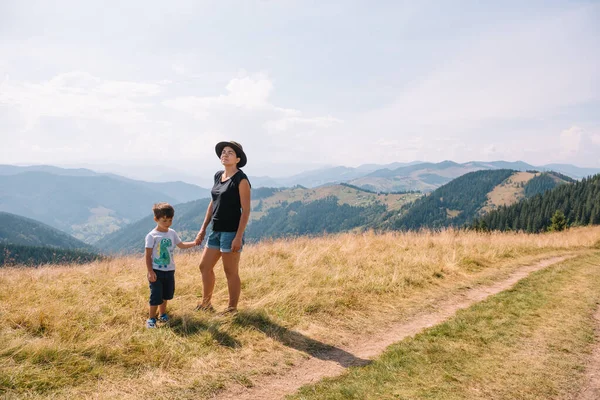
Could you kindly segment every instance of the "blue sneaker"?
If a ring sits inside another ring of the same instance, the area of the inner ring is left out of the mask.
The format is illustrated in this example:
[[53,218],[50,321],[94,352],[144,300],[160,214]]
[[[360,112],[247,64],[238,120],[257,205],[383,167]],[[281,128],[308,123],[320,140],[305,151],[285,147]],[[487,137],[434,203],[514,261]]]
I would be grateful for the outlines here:
[[146,322],[146,328],[156,328],[156,318],[148,318]]
[[169,321],[169,318],[167,314],[165,313],[163,314],[161,314],[158,318],[159,321],[161,322],[165,322],[165,323]]

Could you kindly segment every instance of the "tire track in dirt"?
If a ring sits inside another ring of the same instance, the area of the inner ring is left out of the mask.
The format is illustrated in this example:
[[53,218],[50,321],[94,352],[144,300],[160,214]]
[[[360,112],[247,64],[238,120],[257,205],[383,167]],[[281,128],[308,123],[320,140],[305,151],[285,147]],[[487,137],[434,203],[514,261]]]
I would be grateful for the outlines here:
[[[480,286],[470,289],[439,304],[435,312],[421,314],[382,329],[378,334],[374,334],[366,341],[358,341],[343,348],[333,348],[319,353],[318,357],[312,356],[305,361],[281,375],[261,377],[254,379],[254,386],[250,388],[239,386],[231,387],[211,398],[222,400],[277,400],[294,393],[303,385],[314,383],[326,377],[332,377],[342,374],[347,367],[364,365],[371,359],[379,355],[390,345],[416,334],[425,329],[443,322],[453,316],[458,310],[466,308],[491,296],[508,289],[531,273],[545,268],[551,265],[565,260],[571,256],[562,256],[547,259],[540,262],[522,267],[512,273],[508,278],[486,286]],[[599,399],[600,387],[600,347],[597,353],[597,363],[594,376],[596,395],[591,397],[583,397],[579,400]],[[600,325],[600,311],[597,318]]]

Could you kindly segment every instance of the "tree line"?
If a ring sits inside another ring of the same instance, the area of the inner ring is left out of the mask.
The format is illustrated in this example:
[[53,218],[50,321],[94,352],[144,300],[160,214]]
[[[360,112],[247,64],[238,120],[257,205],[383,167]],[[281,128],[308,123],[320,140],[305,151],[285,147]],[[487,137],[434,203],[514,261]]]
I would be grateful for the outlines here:
[[14,244],[0,243],[0,266],[22,265],[27,266],[37,266],[47,264],[72,264],[70,263],[81,264],[95,260],[104,258],[103,256],[89,251],[64,249],[51,247],[16,245]]
[[480,230],[507,230],[524,231],[530,233],[534,233],[546,231],[553,227],[553,216],[555,221],[560,221],[560,214],[564,216],[564,226],[576,226],[600,224],[600,173],[570,184],[560,185],[552,190],[537,195],[510,206],[503,206],[481,217],[476,218],[469,227]]

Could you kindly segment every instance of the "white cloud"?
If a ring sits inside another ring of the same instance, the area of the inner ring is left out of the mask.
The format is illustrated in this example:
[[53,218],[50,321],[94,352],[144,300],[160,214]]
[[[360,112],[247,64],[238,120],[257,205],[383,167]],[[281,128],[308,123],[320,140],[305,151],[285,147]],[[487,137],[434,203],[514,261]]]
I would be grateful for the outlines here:
[[232,79],[226,86],[227,94],[223,95],[202,97],[196,96],[183,96],[163,101],[163,105],[181,111],[188,113],[199,119],[206,119],[210,114],[211,108],[226,106],[241,107],[249,109],[274,109],[274,107],[268,103],[268,98],[273,86],[270,80],[263,75],[256,77],[245,76]]
[[483,153],[487,156],[492,156],[492,157],[498,153],[498,149],[496,145],[497,144],[489,144],[491,145],[487,146],[483,149]]
[[585,134],[584,130],[576,126],[574,126],[561,132],[560,137],[560,145],[561,155],[562,159],[571,157],[577,154],[581,150],[581,146],[582,138]]
[[596,166],[600,161],[600,135],[592,134],[585,129],[578,126],[573,126],[568,129],[564,130],[560,133],[559,140],[560,147],[559,152],[560,159],[564,161],[577,160],[577,165],[583,165]]
[[274,120],[266,121],[265,126],[268,131],[274,133],[288,131],[293,128],[298,127],[330,128],[332,125],[344,122],[341,120],[330,116],[324,117],[306,118],[298,116],[289,116]]
[[0,85],[0,104],[14,107],[27,122],[25,130],[31,129],[41,117],[82,118],[96,119],[108,122],[120,124],[148,121],[146,113],[152,104],[147,99],[160,93],[162,89],[159,84],[104,80],[85,72],[75,71],[67,73],[60,74],[47,81],[39,83],[13,81],[7,77]]
[[[403,6],[331,5],[316,8],[300,2],[246,4],[253,18],[216,3],[191,2],[184,8],[168,6],[169,14],[162,13],[164,6],[150,0],[142,16],[137,7],[127,7],[121,13],[80,3],[73,7],[33,7],[16,1],[0,42],[0,75],[9,76],[0,82],[0,137],[7,138],[20,134],[28,138],[0,151],[3,162],[47,162],[77,159],[153,162],[165,157],[164,142],[177,163],[195,168],[200,163],[214,164],[213,143],[224,138],[238,140],[249,150],[250,170],[259,164],[320,163],[351,165],[419,160],[523,159],[534,164],[554,161],[598,163],[598,158],[586,149],[598,150],[600,121],[593,111],[600,102],[600,58],[597,22],[600,10],[597,4],[522,5],[487,3],[459,10],[449,6],[420,3],[404,15]],[[240,69],[267,72],[252,74]],[[97,14],[100,18],[81,18]]]

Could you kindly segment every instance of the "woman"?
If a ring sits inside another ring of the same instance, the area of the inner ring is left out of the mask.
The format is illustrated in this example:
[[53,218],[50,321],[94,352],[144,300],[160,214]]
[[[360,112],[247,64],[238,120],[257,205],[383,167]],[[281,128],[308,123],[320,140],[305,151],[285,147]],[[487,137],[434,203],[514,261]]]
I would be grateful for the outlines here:
[[251,187],[247,176],[240,168],[246,165],[247,159],[242,147],[239,143],[232,141],[218,143],[215,147],[216,152],[225,170],[216,172],[214,179],[214,183],[211,193],[211,201],[207,209],[204,221],[195,241],[199,245],[205,237],[207,225],[212,221],[212,228],[202,255],[200,266],[203,284],[203,300],[195,309],[203,311],[214,311],[211,300],[215,284],[214,267],[221,257],[227,281],[229,296],[229,304],[224,313],[236,313],[241,289],[241,283],[239,275],[239,261],[244,242],[243,237],[250,216]]

